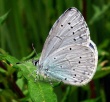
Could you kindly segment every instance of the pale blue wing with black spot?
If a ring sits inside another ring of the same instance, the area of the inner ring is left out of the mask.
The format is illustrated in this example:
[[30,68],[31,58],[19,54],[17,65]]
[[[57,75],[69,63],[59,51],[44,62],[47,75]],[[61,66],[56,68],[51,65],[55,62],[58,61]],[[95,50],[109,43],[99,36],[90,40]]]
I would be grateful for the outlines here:
[[43,63],[44,60],[51,54],[56,50],[62,47],[67,46],[73,44],[87,44],[90,39],[89,35],[89,33],[90,35],[89,30],[83,16],[82,15],[76,8],[70,8],[64,12],[55,23],[51,29],[44,45],[39,64]]
[[86,84],[91,80],[93,76],[96,71],[97,64],[98,58],[98,54],[97,49],[94,43],[90,40],[88,44],[86,45],[74,45],[74,44],[62,47],[55,51],[44,61],[43,66],[41,70],[41,75],[43,71],[43,75],[44,74],[50,78],[53,79],[60,81],[61,81],[67,84],[76,85],[78,86]]

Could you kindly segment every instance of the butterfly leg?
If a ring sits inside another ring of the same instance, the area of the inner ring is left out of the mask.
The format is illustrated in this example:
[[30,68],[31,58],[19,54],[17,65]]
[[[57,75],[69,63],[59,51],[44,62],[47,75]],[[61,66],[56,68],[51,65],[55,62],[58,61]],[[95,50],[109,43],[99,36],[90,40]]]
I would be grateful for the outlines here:
[[50,78],[49,81],[49,82],[52,87],[54,86]]
[[44,77],[49,79],[48,80],[51,86],[53,87],[53,84],[51,79],[47,73],[43,74],[46,76]]
[[36,75],[35,82],[40,79],[40,77],[38,73],[38,70],[34,70],[35,73],[36,71]]

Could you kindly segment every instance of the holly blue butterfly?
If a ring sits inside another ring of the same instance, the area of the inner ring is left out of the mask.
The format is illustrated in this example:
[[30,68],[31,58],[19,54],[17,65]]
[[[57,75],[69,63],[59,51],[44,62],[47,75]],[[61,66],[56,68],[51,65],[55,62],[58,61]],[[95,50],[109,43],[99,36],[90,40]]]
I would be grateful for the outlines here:
[[52,79],[63,82],[63,83],[72,85],[76,85],[78,86],[87,84],[93,77],[96,71],[98,59],[98,52],[96,46],[90,38],[90,34],[89,29],[81,13],[76,8],[72,7],[72,8],[67,9],[58,19],[54,24],[50,31],[43,48],[39,61],[35,61],[34,64],[38,67],[36,73],[37,71],[37,74],[41,75],[50,79]]

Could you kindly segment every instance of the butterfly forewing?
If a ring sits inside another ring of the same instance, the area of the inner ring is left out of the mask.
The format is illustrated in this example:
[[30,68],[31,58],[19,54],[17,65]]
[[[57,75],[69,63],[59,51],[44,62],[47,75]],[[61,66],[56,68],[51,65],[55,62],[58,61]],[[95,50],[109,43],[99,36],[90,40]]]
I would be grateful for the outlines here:
[[89,34],[89,30],[85,21],[81,13],[75,8],[70,8],[64,12],[55,23],[51,29],[44,45],[42,53],[40,60],[40,62],[42,62],[52,53],[59,48],[72,44],[83,44],[88,43],[89,39],[90,39]]

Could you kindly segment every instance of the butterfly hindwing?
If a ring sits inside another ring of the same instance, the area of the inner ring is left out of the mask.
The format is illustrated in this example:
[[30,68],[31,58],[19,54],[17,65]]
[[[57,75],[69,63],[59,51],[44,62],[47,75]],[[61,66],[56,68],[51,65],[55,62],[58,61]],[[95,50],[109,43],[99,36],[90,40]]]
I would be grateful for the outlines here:
[[94,53],[98,50],[96,49],[97,48],[93,49],[88,45],[89,46],[77,45],[68,45],[70,46],[63,47],[57,50],[52,54],[48,57],[46,61],[44,61],[44,69],[42,70],[45,70],[45,68],[49,68],[48,69],[46,72],[47,76],[51,77],[50,78],[58,80],[63,82],[67,84],[76,85],[83,85],[89,82],[92,78],[96,70],[97,62],[97,53]]

